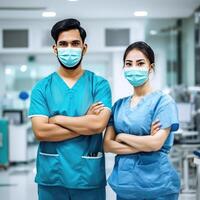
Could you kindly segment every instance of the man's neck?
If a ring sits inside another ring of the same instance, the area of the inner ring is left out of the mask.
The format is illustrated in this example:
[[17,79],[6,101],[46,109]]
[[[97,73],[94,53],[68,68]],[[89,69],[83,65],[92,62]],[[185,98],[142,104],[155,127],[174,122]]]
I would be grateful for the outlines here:
[[81,64],[79,67],[73,70],[65,68],[61,66],[60,67],[58,70],[58,72],[60,75],[62,77],[66,79],[77,79],[82,75],[84,71],[81,66]]

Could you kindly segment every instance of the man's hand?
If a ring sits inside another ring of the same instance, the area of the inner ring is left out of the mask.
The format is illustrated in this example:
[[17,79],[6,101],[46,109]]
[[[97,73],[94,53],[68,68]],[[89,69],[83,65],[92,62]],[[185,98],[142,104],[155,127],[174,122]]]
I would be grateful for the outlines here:
[[104,108],[104,104],[102,102],[98,102],[96,103],[91,105],[86,114],[87,115],[98,115]]
[[[86,114],[87,115],[98,115],[104,108],[104,104],[102,102],[98,102],[96,103],[91,105]],[[51,124],[57,124],[59,121],[59,115],[55,115],[57,116],[50,117],[48,122]]]
[[59,116],[59,115],[55,116],[54,116],[50,118],[49,117],[48,123],[53,124],[57,124]]

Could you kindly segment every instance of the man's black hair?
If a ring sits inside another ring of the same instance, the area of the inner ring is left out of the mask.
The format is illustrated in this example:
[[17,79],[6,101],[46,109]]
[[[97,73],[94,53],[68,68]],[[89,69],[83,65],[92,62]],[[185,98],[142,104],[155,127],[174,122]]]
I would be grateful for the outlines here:
[[52,28],[51,31],[51,35],[57,44],[58,37],[61,32],[70,30],[74,29],[78,29],[80,33],[80,35],[84,44],[86,36],[86,31],[82,28],[79,21],[75,19],[71,18],[67,19],[65,19],[56,23]]

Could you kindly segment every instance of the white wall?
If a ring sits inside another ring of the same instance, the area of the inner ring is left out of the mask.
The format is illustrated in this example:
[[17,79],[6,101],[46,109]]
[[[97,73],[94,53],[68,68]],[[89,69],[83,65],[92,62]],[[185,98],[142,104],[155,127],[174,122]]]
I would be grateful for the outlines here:
[[194,86],[195,82],[195,50],[194,31],[194,18],[193,16],[189,18],[183,20],[182,29],[182,34],[183,32],[182,39],[182,55],[183,73],[183,80],[186,85],[190,86]]
[[163,89],[165,86],[166,88],[167,83],[166,78],[167,80],[167,61],[166,63],[167,57],[167,52],[168,54],[166,47],[167,46],[166,39],[163,37],[155,36],[151,36],[153,37],[149,37],[147,41],[151,46],[154,51],[155,55],[155,72],[153,72],[150,78],[152,85],[155,89]]
[[[123,52],[125,48],[123,47],[114,48],[105,46],[105,37],[104,32],[105,28],[130,28],[131,35],[130,40],[131,43],[140,40],[144,40],[145,34],[145,23],[141,20],[113,20],[109,19],[107,20],[81,20],[81,24],[86,30],[88,35],[86,41],[88,44],[88,54],[84,59],[84,63],[94,63],[95,61],[98,63],[104,63],[108,68],[107,72],[105,76],[110,81],[113,91],[113,98],[114,102],[118,97],[126,96],[130,94],[130,87],[127,82],[123,77],[123,73],[122,68],[123,67],[122,58]],[[1,41],[0,42],[0,64],[4,65],[8,64],[26,64],[29,55],[35,55],[38,65],[46,62],[48,64],[57,65],[57,61],[53,56],[52,51],[50,47],[42,47],[42,39],[47,32],[50,34],[51,27],[54,25],[55,21],[41,20],[11,20],[4,20],[0,22],[0,30],[7,28],[13,29],[28,28],[30,31],[29,43],[30,45],[28,49],[3,49]]]
[[[130,42],[133,42],[138,40],[142,40],[144,39],[144,35],[145,25],[142,20],[113,20],[110,19],[106,20],[81,20],[81,23],[83,27],[87,30],[87,42],[89,46],[89,52],[100,51],[112,51],[119,50],[122,48],[111,48],[105,47],[105,43],[104,32],[105,28],[130,28],[131,34]],[[25,52],[30,52],[28,51],[35,52],[44,52],[48,50],[50,51],[50,48],[45,48],[41,46],[41,39],[43,38],[43,34],[46,34],[47,31],[49,31],[49,35],[52,27],[56,21],[40,20],[1,20],[0,23],[0,31],[5,28],[16,29],[24,28],[28,28],[30,30],[29,41],[30,46],[27,51],[27,49],[26,48]],[[0,40],[0,52],[2,52],[2,44]],[[22,51],[24,51],[22,50],[17,49],[18,53]]]

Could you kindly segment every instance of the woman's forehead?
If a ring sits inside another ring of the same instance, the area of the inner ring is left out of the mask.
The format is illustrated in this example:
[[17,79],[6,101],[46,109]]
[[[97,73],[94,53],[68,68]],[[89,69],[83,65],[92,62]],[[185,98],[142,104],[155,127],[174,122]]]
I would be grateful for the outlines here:
[[146,56],[140,51],[135,49],[131,50],[128,54],[127,53],[126,60],[138,61],[136,60],[147,60]]

